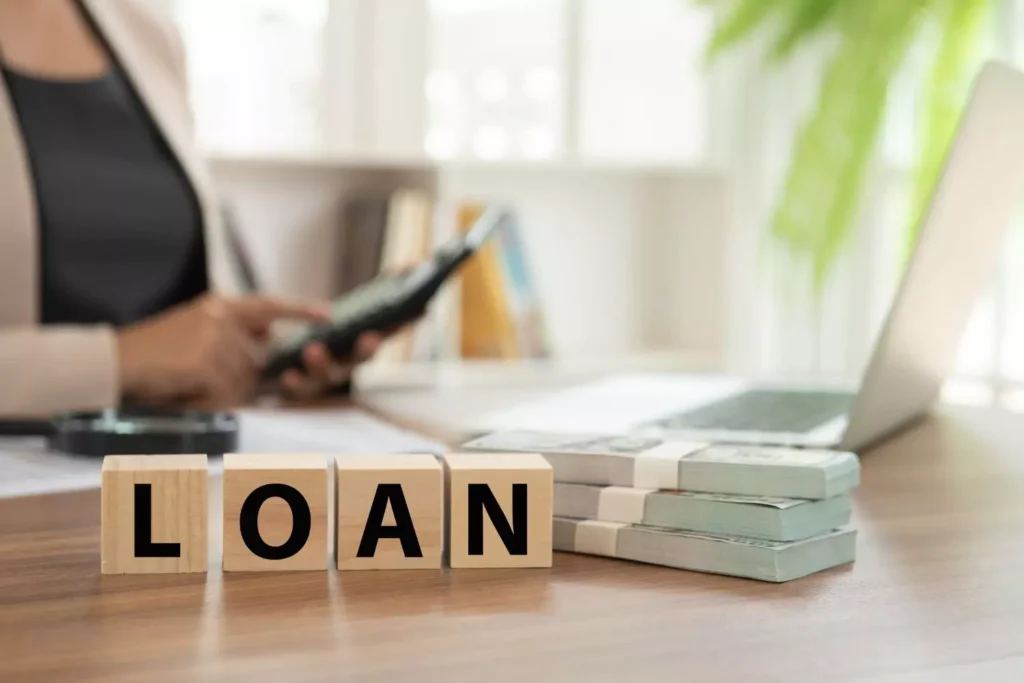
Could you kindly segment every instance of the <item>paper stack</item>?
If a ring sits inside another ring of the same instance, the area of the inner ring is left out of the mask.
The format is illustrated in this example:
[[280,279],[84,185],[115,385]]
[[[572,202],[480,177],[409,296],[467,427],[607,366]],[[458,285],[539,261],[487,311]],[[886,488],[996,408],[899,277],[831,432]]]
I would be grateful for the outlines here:
[[654,438],[506,431],[491,434],[464,444],[464,450],[541,453],[551,463],[555,477],[554,546],[556,550],[606,556],[697,571],[717,573],[775,582],[788,581],[854,560],[856,531],[848,527],[851,514],[850,491],[859,484],[860,466],[855,454],[837,451],[674,442]]

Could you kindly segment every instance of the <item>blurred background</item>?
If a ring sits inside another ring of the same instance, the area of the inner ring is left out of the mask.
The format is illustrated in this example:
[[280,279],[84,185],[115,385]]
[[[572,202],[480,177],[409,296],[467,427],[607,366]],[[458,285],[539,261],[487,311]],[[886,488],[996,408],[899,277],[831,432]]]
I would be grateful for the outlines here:
[[[658,359],[758,375],[854,376],[861,371],[901,273],[923,192],[935,173],[973,71],[985,56],[1023,62],[1024,3],[1008,0],[954,0],[886,4],[894,10],[865,18],[834,14],[842,0],[808,0],[791,24],[774,22],[771,6],[802,4],[730,0],[152,0],[173,12],[187,46],[197,134],[236,217],[260,279],[272,291],[333,297],[372,275],[352,263],[384,268],[411,260],[465,225],[484,202],[500,200],[513,206],[522,220],[437,305],[424,329],[382,354],[382,365],[469,358]],[[946,390],[948,400],[1024,407],[1024,236],[1016,225],[962,345],[957,374]],[[899,10],[913,5],[927,10],[903,16]]]

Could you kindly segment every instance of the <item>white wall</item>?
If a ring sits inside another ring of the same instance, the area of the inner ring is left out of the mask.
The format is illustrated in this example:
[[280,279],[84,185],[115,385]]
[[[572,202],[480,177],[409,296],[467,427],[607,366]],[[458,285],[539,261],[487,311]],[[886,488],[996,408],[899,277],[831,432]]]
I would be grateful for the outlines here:
[[565,354],[676,348],[718,352],[723,342],[723,236],[729,233],[724,180],[713,172],[566,166],[501,169],[485,169],[473,166],[441,173],[438,186],[442,196],[510,200],[523,212],[525,237],[546,302],[555,347]]

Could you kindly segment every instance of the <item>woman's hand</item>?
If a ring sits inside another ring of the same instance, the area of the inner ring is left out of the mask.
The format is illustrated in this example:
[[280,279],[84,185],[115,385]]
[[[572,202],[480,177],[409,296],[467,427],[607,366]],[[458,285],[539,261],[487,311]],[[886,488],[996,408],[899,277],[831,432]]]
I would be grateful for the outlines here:
[[319,343],[308,345],[303,352],[304,372],[296,370],[288,370],[281,376],[281,390],[290,398],[308,400],[324,393],[332,388],[341,386],[350,381],[353,372],[357,365],[371,359],[383,341],[383,336],[374,332],[369,332],[362,335],[359,339],[352,357],[341,360],[331,358],[330,353],[324,345]]
[[230,408],[246,402],[254,395],[265,359],[268,334],[272,323],[280,319],[293,319],[323,323],[330,317],[326,304],[285,301],[261,296],[231,298],[209,295],[170,310],[153,318],[122,329],[117,332],[120,382],[123,397],[131,401],[153,405],[170,404],[209,409]]

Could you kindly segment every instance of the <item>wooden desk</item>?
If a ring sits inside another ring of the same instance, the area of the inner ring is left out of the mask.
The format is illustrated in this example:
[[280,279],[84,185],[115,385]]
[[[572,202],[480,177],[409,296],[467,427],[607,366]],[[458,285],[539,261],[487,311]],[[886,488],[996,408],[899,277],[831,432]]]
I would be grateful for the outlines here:
[[99,573],[98,491],[0,502],[0,682],[312,681],[537,682],[868,681],[879,683],[1024,681],[1024,418],[981,411],[959,411],[932,419],[863,457],[863,485],[857,494],[855,520],[861,531],[858,563],[782,586],[558,553],[552,570],[242,575],[102,577]]

